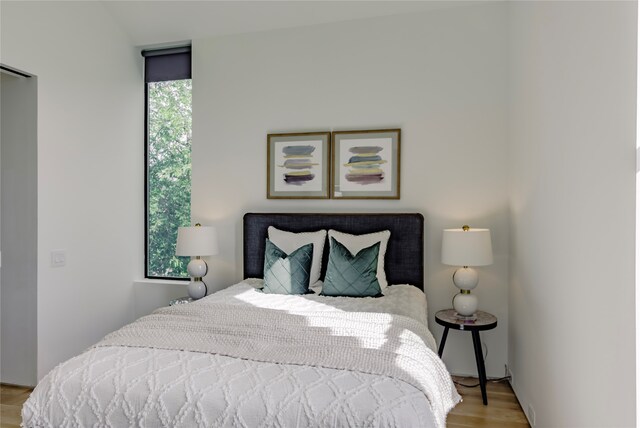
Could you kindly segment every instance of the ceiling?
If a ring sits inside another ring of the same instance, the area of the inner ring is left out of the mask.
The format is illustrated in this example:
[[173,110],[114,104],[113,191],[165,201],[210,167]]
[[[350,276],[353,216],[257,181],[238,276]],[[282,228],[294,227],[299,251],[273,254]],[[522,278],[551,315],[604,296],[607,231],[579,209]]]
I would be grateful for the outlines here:
[[346,1],[190,1],[183,0],[167,1],[127,1],[103,0],[102,2],[127,33],[136,46],[152,46],[207,37],[313,25],[325,23],[370,18],[389,15],[414,13],[454,6],[463,4],[462,1],[449,0],[443,1],[371,1],[364,0]]

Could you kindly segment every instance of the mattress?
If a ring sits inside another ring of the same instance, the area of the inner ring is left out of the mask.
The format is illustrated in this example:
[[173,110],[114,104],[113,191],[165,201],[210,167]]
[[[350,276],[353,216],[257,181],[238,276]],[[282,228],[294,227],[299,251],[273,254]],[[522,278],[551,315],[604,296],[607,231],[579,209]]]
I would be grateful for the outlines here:
[[[24,427],[76,427],[80,426],[123,427],[128,426],[151,427],[284,427],[409,426],[432,427],[443,426],[442,417],[420,388],[396,377],[369,373],[365,370],[347,370],[315,365],[279,363],[205,352],[157,347],[117,346],[97,346],[59,365],[40,382],[23,408]],[[200,300],[204,304],[221,304],[242,311],[242,307],[272,310],[336,314],[340,312],[393,314],[426,324],[427,316],[426,299],[421,291],[411,286],[395,285],[386,289],[384,298],[354,298],[326,297],[315,294],[300,296],[266,295],[256,290],[262,280],[247,280]],[[430,334],[426,334],[424,340],[431,352],[435,351],[435,342]],[[451,389],[451,399],[457,402],[459,398],[452,384],[443,386]]]

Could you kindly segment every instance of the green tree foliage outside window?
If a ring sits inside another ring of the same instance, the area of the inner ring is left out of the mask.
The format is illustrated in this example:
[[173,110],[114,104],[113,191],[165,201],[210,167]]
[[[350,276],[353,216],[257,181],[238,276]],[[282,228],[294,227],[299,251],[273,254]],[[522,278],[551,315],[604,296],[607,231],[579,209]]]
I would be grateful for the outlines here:
[[178,226],[190,226],[191,182],[192,105],[192,81],[188,79],[148,83],[148,219],[148,235],[147,276],[156,277],[188,277],[186,267],[190,258],[174,256]]

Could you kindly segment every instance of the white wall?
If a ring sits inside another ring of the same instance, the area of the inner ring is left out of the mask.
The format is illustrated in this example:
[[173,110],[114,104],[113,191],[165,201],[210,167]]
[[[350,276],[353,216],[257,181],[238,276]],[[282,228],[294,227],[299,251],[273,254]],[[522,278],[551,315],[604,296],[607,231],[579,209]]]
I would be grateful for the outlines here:
[[2,265],[0,269],[1,289],[1,329],[0,380],[4,383],[35,386],[37,363],[37,161],[37,78],[16,77],[0,72],[0,120],[2,130],[0,140],[1,165],[0,170],[1,243]]
[[188,282],[173,280],[143,279],[139,279],[133,282],[134,299],[134,318],[136,319],[149,314],[161,307],[167,306],[171,300],[187,296],[187,288]]
[[[0,62],[38,76],[38,379],[58,363],[78,353],[98,340],[104,335],[130,321],[133,315],[133,279],[143,276],[143,86],[140,55],[99,2],[16,2],[2,1]],[[50,268],[51,249],[66,249],[67,265],[61,268]]]
[[513,386],[525,410],[532,404],[536,414],[536,427],[635,427],[635,343],[634,300],[636,49],[637,12],[635,2],[515,2],[510,5],[510,125],[509,144],[510,220],[509,361],[514,375]]
[[[304,212],[422,212],[426,220],[426,292],[429,298],[432,331],[439,338],[443,329],[432,320],[436,310],[451,307],[451,298],[456,291],[450,278],[455,268],[440,264],[441,229],[468,223],[476,227],[491,227],[495,254],[495,265],[480,269],[480,284],[477,289],[481,308],[499,316],[498,329],[482,334],[489,350],[487,369],[489,376],[502,376],[507,358],[507,265],[508,243],[506,123],[507,84],[506,4],[485,3],[424,13],[198,40],[193,40],[193,159],[192,220],[218,226],[221,254],[210,259],[211,274],[206,279],[214,291],[242,279],[241,216],[248,211]],[[266,134],[282,132],[390,128],[402,128],[402,198],[398,201],[266,200]],[[476,374],[471,336],[454,332],[450,333],[444,359],[454,373]]]

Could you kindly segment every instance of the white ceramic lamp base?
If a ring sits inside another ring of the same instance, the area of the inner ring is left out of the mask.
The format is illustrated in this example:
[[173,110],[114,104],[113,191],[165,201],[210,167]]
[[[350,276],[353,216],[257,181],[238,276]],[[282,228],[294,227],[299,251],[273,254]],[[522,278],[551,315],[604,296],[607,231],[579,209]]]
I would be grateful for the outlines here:
[[476,296],[471,294],[470,291],[476,287],[479,279],[477,271],[475,269],[468,267],[463,267],[456,270],[453,276],[454,285],[462,291],[454,297],[453,304],[455,310],[457,314],[463,317],[469,317],[473,316],[477,309],[478,305],[478,300]]
[[189,283],[188,288],[188,296],[195,300],[199,299],[203,297],[207,294],[207,290],[206,286],[204,282],[200,280],[194,280]]
[[459,316],[469,317],[474,315],[477,309],[478,305],[478,300],[476,296],[467,292],[468,293],[461,292],[454,297],[453,304],[454,309]]
[[196,300],[206,296],[207,292],[206,284],[201,279],[208,273],[208,267],[205,261],[198,257],[191,260],[187,267],[188,274],[194,279],[188,284],[188,294],[192,299]]
[[456,287],[462,290],[472,290],[477,286],[479,279],[478,273],[475,269],[468,267],[461,267],[455,271],[453,277],[453,281]]
[[198,257],[199,258],[192,259],[189,263],[187,267],[188,274],[192,277],[199,278],[203,277],[207,274],[208,268],[206,262]]

